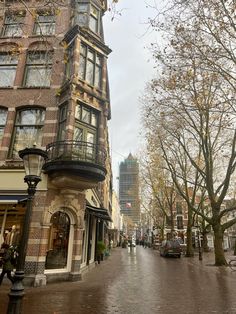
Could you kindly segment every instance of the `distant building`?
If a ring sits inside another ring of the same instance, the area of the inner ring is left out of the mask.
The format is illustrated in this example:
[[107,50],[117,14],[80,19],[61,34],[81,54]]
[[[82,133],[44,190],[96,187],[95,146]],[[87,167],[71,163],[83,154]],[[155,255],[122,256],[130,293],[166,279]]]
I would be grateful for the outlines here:
[[123,214],[127,216],[131,219],[134,224],[137,224],[140,220],[140,209],[139,186],[139,166],[137,158],[133,157],[131,152],[128,157],[120,164],[119,169],[119,197],[121,210],[121,214]]

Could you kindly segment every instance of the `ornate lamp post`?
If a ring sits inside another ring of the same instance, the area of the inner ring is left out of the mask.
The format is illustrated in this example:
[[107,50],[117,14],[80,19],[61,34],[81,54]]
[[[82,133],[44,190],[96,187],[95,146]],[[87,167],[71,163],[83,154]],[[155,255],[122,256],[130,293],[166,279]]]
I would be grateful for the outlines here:
[[42,168],[44,163],[47,158],[47,153],[41,149],[33,147],[34,148],[26,148],[23,150],[19,151],[19,155],[23,160],[26,175],[24,179],[28,186],[28,195],[26,211],[24,219],[23,228],[19,248],[19,257],[18,255],[16,270],[14,278],[14,282],[11,288],[9,295],[9,300],[7,314],[18,314],[22,313],[22,299],[24,295],[24,288],[23,284],[25,263],[26,253],[28,241],[30,220],[31,220],[32,204],[33,198],[36,191],[37,184],[41,181],[41,174]]

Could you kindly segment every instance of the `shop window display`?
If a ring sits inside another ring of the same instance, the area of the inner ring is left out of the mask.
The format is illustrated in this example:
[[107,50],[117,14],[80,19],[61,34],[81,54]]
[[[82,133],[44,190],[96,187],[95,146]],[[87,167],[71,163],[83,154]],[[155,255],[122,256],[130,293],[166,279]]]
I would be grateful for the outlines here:
[[51,220],[51,224],[49,236],[48,246],[48,250],[46,258],[46,269],[59,269],[66,268],[67,264],[68,248],[69,237],[70,225],[70,220],[68,216],[65,212],[59,211],[52,215]]

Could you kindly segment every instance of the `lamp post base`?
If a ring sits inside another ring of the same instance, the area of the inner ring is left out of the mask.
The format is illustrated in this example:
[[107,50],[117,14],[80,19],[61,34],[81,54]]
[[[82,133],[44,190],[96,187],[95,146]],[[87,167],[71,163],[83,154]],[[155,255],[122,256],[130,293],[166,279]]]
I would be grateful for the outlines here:
[[24,296],[24,289],[23,282],[22,282],[24,278],[24,271],[16,271],[15,274],[14,278],[14,282],[11,288],[11,290],[9,294],[9,301],[8,305],[7,314],[21,314],[22,312],[22,300]]

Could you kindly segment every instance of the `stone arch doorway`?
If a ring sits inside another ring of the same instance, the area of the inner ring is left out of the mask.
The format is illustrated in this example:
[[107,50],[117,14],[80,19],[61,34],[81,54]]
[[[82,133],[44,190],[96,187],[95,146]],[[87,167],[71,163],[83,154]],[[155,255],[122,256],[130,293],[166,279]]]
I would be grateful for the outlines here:
[[61,269],[66,269],[68,265],[68,255],[69,247],[71,220],[69,216],[66,212],[62,210],[58,210],[51,216],[50,223],[51,225],[49,230],[48,245],[48,249],[46,257],[45,270]]

